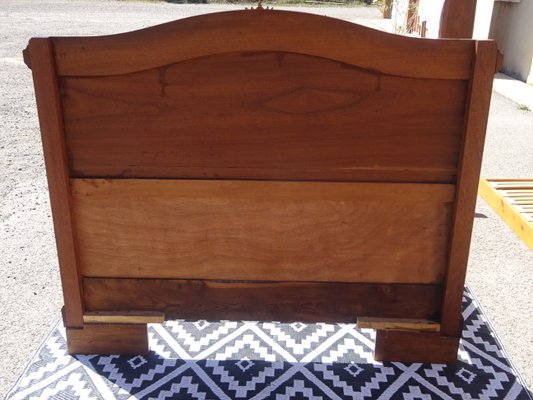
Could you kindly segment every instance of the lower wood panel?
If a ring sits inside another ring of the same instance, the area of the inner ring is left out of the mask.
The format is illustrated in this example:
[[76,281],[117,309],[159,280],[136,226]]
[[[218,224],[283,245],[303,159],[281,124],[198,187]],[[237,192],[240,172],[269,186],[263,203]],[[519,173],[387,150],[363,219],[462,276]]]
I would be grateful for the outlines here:
[[241,320],[343,322],[354,322],[358,315],[363,316],[438,319],[440,313],[441,289],[439,285],[405,285],[292,282],[234,282],[195,280],[130,279],[84,278],[85,305],[88,311],[122,311],[127,310],[164,312],[167,319],[199,319],[216,320],[220,319]]
[[84,276],[97,277],[263,280],[294,281],[412,283],[440,283],[444,273],[454,186],[435,184],[389,184],[355,183],[167,180],[88,180],[71,180],[81,270]]

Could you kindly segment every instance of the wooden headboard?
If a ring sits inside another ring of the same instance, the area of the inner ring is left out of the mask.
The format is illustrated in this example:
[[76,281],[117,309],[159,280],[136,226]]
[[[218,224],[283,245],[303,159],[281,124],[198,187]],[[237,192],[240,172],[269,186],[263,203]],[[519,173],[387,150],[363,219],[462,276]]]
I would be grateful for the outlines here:
[[491,41],[417,39],[388,34],[339,20],[309,14],[267,10],[250,10],[202,15],[124,34],[98,37],[60,37],[31,40],[25,56],[33,71],[65,294],[65,324],[72,330],[86,330],[89,313],[136,311],[164,313],[167,318],[228,318],[351,321],[358,317],[430,318],[439,324],[440,336],[458,338],[461,330],[460,307],[492,80],[496,63],[496,47]]

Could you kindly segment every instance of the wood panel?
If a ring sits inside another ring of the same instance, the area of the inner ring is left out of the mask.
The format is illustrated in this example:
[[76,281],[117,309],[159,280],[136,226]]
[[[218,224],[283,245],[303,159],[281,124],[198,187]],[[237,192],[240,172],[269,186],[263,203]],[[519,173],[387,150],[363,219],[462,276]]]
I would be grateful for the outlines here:
[[182,280],[84,278],[84,294],[88,310],[107,311],[117,311],[129,309],[164,312],[167,319],[175,318],[192,320],[201,319],[213,320],[224,319],[236,320],[354,322],[358,315],[385,317],[437,318],[440,314],[441,288],[437,285],[405,285],[287,282],[250,282]]
[[320,281],[419,283],[439,283],[443,277],[454,187],[450,185],[417,184],[362,184],[306,182],[128,180],[127,180],[72,180],[72,190],[80,250],[80,263],[84,276],[105,277],[183,278],[204,279],[299,280]]
[[198,178],[305,180],[432,182],[455,182],[464,118],[467,83],[463,81],[425,80],[395,77],[350,67],[331,60],[289,53],[260,52],[216,55],[128,75],[104,77],[72,77],[60,79],[65,113],[66,137],[73,177]]
[[147,315],[185,318],[326,321],[354,321],[357,316],[441,320],[441,335],[420,332],[378,331],[375,357],[400,361],[452,361],[461,330],[460,310],[493,71],[497,63],[495,43],[453,40],[433,41],[394,36],[324,17],[276,11],[243,11],[190,18],[131,33],[105,37],[32,39],[24,58],[34,71],[36,90],[65,297],[69,352],[132,352],[147,351],[146,326],[124,324],[83,324],[84,314],[88,321],[144,321]]
[[495,42],[478,42],[476,46],[475,62],[473,68],[473,78],[470,84],[464,137],[461,152],[454,215],[451,230],[451,239],[446,274],[443,304],[443,315],[441,323],[441,331],[443,335],[457,337],[461,336],[463,321],[461,313],[461,306],[469,252],[483,151],[494,75],[498,52]]
[[64,297],[65,306],[63,315],[66,327],[80,327],[83,323],[82,315],[83,309],[80,277],[78,271],[76,247],[76,242],[71,211],[68,165],[61,105],[53,58],[53,47],[50,39],[31,39],[25,53],[25,61],[31,64],[37,105],[50,199],[62,286]]
[[323,57],[389,74],[414,77],[442,79],[467,79],[470,75],[472,42],[460,41],[424,41],[390,34],[332,18],[310,14],[281,11],[264,10],[260,11],[241,11],[211,14],[179,20],[129,33],[107,36],[54,38],[58,74],[62,76],[90,76],[115,75],[145,70],[189,59],[220,53],[268,50],[306,54]]

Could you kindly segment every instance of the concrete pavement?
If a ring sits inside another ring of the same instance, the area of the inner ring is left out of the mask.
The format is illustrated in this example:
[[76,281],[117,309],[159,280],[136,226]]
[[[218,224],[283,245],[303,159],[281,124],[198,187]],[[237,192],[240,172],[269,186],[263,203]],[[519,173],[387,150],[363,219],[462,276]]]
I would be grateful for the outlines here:
[[502,73],[497,73],[495,77],[493,89],[498,93],[513,101],[519,105],[527,106],[533,112],[533,85],[527,84]]

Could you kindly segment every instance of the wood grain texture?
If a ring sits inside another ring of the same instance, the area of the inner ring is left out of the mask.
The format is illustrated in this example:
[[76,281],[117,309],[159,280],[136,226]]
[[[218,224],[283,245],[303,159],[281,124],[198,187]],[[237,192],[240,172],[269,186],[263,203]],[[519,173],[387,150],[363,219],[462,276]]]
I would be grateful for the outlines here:
[[357,328],[360,329],[393,330],[405,330],[423,332],[440,332],[440,324],[434,321],[423,319],[401,318],[387,318],[365,317],[357,317]]
[[452,364],[457,361],[457,354],[459,343],[459,337],[452,337],[442,336],[438,333],[430,332],[417,332],[397,330],[378,330],[376,333],[376,339],[374,357],[376,361],[391,361],[409,363],[413,362],[422,363],[433,363]]
[[477,0],[446,0],[444,3],[442,13],[439,34],[439,38],[472,38],[473,34]]
[[74,328],[66,328],[68,354],[108,354],[127,355],[148,354],[148,337],[146,324],[84,324],[82,329]]
[[454,187],[450,185],[369,184],[302,182],[128,180],[72,180],[72,191],[80,248],[80,261],[84,276],[214,279],[289,280],[403,283],[440,283],[443,277]]
[[273,11],[242,11],[199,16],[129,33],[105,37],[33,39],[23,57],[33,69],[65,298],[67,333],[70,352],[135,353],[147,350],[145,325],[87,325],[82,318],[122,317],[132,310],[163,313],[170,318],[354,321],[357,316],[388,318],[421,318],[441,321],[441,334],[392,330],[377,332],[376,358],[399,361],[453,362],[462,325],[460,310],[493,73],[498,60],[495,43],[464,40],[424,40],[395,36],[316,15]]
[[110,312],[102,311],[84,312],[83,319],[85,324],[111,323],[112,324],[136,324],[159,323],[163,323],[165,319],[164,313],[151,311],[130,311],[129,306],[126,311],[116,311]]
[[67,141],[73,177],[183,178],[309,180],[431,182],[455,182],[463,126],[467,85],[465,81],[412,79],[383,75],[350,67],[328,59],[285,53],[258,52],[215,55],[133,74],[107,77],[72,77],[60,79]]
[[194,320],[201,319],[214,320],[223,319],[238,320],[354,322],[358,315],[398,318],[407,315],[416,318],[439,318],[441,289],[439,285],[403,285],[291,282],[248,282],[193,280],[84,278],[85,301],[89,310],[108,311],[130,309],[164,312],[168,319],[176,318]]
[[97,37],[76,37],[54,38],[58,74],[62,76],[98,76],[123,74],[145,70],[186,60],[215,54],[264,50],[304,54],[322,57],[388,74],[411,77],[443,79],[467,79],[470,75],[472,42],[454,41],[421,40],[390,34],[332,18],[310,14],[282,11],[259,11],[237,11],[203,15],[179,20],[129,33]]
[[445,283],[445,289],[443,303],[443,314],[441,324],[441,331],[443,335],[457,337],[461,336],[462,326],[461,304],[464,287],[478,187],[492,88],[497,51],[496,42],[477,42],[475,62],[473,69],[473,77],[471,82],[464,138],[460,160],[458,181],[453,221],[451,231],[451,238]]
[[66,327],[81,327],[83,323],[83,305],[78,268],[76,248],[76,242],[71,211],[68,164],[65,142],[62,111],[54,65],[52,41],[48,39],[31,39],[26,52],[26,60],[31,63],[45,162],[57,249],[65,306],[63,315]]
[[480,179],[478,193],[493,209],[502,219],[529,248],[533,251],[533,179]]

